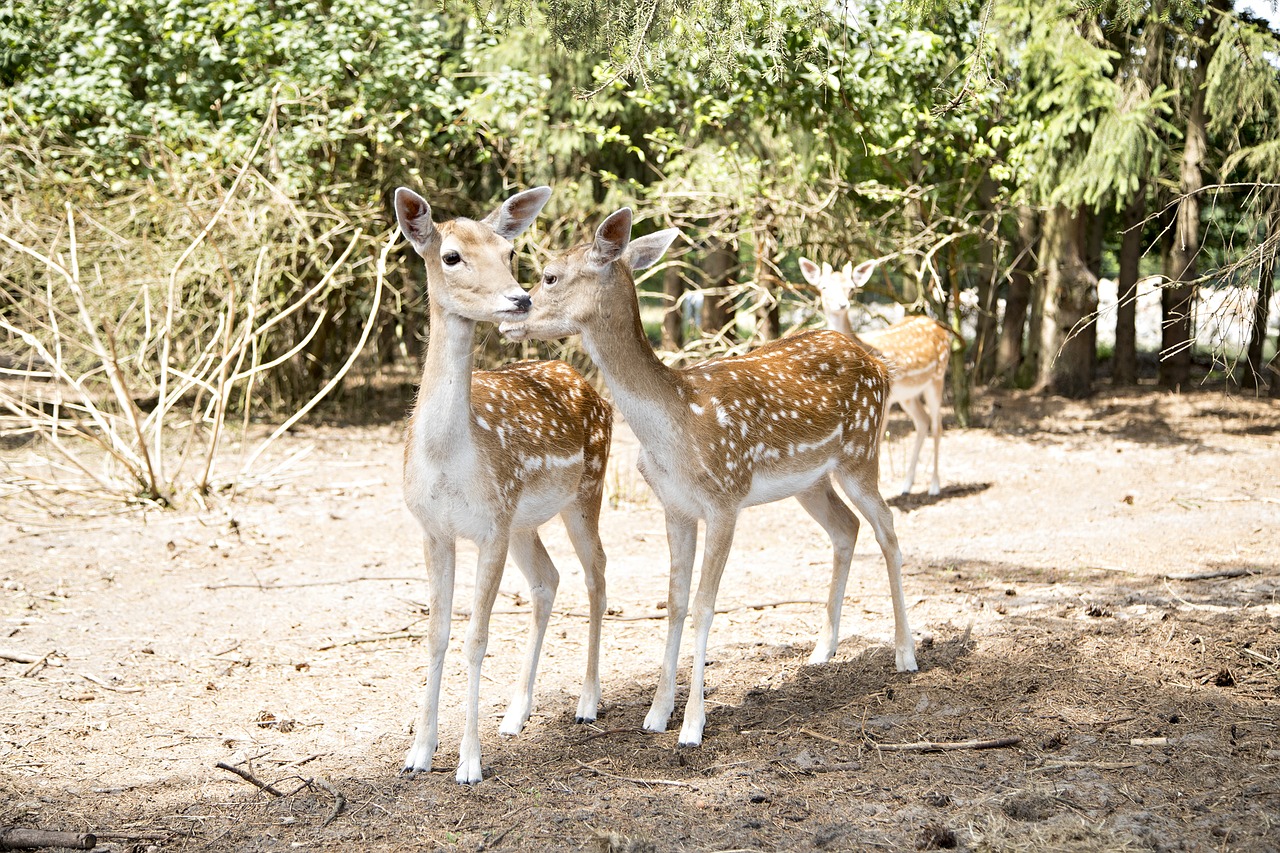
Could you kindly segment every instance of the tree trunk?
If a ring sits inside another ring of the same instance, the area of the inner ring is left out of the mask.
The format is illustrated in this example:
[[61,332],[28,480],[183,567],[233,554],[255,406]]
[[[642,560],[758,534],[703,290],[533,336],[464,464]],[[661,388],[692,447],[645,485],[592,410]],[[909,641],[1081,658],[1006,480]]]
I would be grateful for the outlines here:
[[782,290],[782,283],[773,266],[773,259],[777,250],[777,237],[770,218],[766,213],[764,217],[764,224],[756,229],[754,279],[756,283],[764,292],[756,311],[756,333],[761,342],[773,340],[781,336],[780,303],[778,297]]
[[1045,289],[1041,358],[1036,388],[1040,392],[1079,398],[1091,394],[1096,352],[1089,349],[1089,339],[1084,330],[1087,318],[1097,310],[1097,281],[1085,263],[1086,226],[1088,218],[1083,208],[1073,211],[1063,205],[1055,205],[1045,219],[1044,285]]
[[962,335],[957,334],[962,327],[961,316],[960,282],[959,276],[955,274],[956,264],[956,245],[954,241],[949,247],[949,256],[948,262],[941,272],[945,292],[950,295],[951,320],[950,327],[957,332],[951,343],[951,357],[949,361],[950,384],[952,391],[952,409],[958,425],[963,428],[969,427],[971,419],[971,378],[966,362],[966,351],[967,347]]
[[685,305],[680,301],[686,289],[686,283],[679,267],[675,263],[667,265],[663,275],[663,289],[666,307],[663,317],[662,332],[662,348],[669,351],[680,350],[684,344],[684,315]]
[[1009,385],[1015,382],[1023,356],[1024,331],[1032,290],[1033,278],[1036,266],[1035,258],[1038,227],[1038,217],[1034,209],[1027,206],[1020,206],[1017,211],[1018,237],[1015,249],[1017,254],[1010,272],[1006,300],[997,353],[995,381],[1000,384]]
[[[1272,195],[1272,204],[1267,217],[1266,236],[1263,243],[1263,255],[1260,261],[1257,298],[1254,306],[1250,339],[1247,351],[1245,373],[1242,379],[1242,386],[1258,389],[1262,389],[1267,366],[1263,364],[1263,352],[1269,319],[1270,304],[1274,291],[1274,280],[1277,242],[1280,238],[1280,199],[1274,189]],[[1280,375],[1271,367],[1270,385],[1273,397],[1280,382]]]
[[719,238],[708,240],[709,248],[704,264],[708,288],[717,292],[708,292],[703,300],[701,323],[704,334],[715,336],[723,333],[726,339],[731,341],[736,339],[736,330],[734,306],[734,296],[727,291],[732,285],[737,265],[737,254]]
[[1124,210],[1122,224],[1123,229],[1119,260],[1119,274],[1117,284],[1118,303],[1116,317],[1115,348],[1113,358],[1113,385],[1132,385],[1137,383],[1136,316],[1137,284],[1143,245],[1143,230],[1142,223],[1146,213],[1146,189],[1144,185],[1134,196]]
[[1182,194],[1176,216],[1173,247],[1170,256],[1170,281],[1162,291],[1162,347],[1159,376],[1160,384],[1168,388],[1179,388],[1189,381],[1194,340],[1193,315],[1196,294],[1197,256],[1201,247],[1199,193],[1203,186],[1202,168],[1207,148],[1204,108],[1206,69],[1212,55],[1212,38],[1219,19],[1217,9],[1221,4],[1215,1],[1204,13],[1204,19],[1197,33],[1198,45],[1190,81],[1190,97],[1183,155],[1180,166],[1180,189]]
[[979,270],[977,287],[978,307],[974,345],[974,360],[975,378],[978,384],[987,384],[995,373],[997,342],[998,243],[999,239],[998,217],[992,208],[996,184],[985,174],[978,188],[978,202],[981,210],[986,211],[983,231],[979,245]]

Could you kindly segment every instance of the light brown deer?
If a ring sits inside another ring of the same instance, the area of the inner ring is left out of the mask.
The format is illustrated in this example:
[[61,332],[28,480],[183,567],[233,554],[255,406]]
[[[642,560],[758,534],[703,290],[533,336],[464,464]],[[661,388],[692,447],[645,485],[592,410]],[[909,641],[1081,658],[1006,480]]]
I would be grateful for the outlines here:
[[887,564],[894,608],[896,664],[900,672],[917,669],[901,581],[901,556],[890,511],[878,491],[879,437],[889,386],[887,366],[845,336],[820,330],[778,340],[750,353],[674,369],[659,361],[642,328],[632,272],[653,264],[679,233],[672,229],[630,241],[631,211],[625,208],[604,219],[591,242],[560,255],[547,264],[527,318],[502,323],[502,332],[512,339],[554,339],[578,333],[642,446],[638,467],[665,508],[671,562],[668,635],[658,687],[643,727],[664,732],[674,707],[676,674],[683,625],[687,614],[699,520],[705,521],[706,536],[700,583],[692,611],[695,642],[690,690],[678,743],[699,745],[705,724],[704,677],[706,651],[718,587],[742,508],[794,496],[831,537],[835,555],[824,624],[810,662],[828,661],[836,652],[842,601],[859,523],[832,487],[831,474],[872,526]]
[[587,671],[576,715],[579,721],[595,720],[600,694],[598,663],[601,624],[605,608],[605,557],[597,529],[612,426],[611,408],[577,372],[562,362],[522,362],[489,371],[472,371],[473,340],[476,321],[513,321],[525,318],[531,301],[512,276],[513,240],[539,213],[552,192],[544,187],[517,193],[481,222],[462,218],[435,224],[427,201],[404,187],[396,191],[395,206],[399,227],[425,262],[430,303],[430,332],[421,383],[406,436],[404,486],[406,502],[423,529],[430,582],[428,673],[421,714],[404,767],[406,773],[429,772],[438,742],[437,725],[443,662],[449,640],[455,573],[455,542],[460,536],[478,545],[474,606],[464,644],[469,676],[465,723],[456,778],[462,785],[482,781],[478,719],[481,664],[486,652],[489,621],[509,551],[530,585],[534,617],[522,673],[500,733],[516,735],[530,717],[537,664],[559,579],[536,528],[559,513],[584,569],[589,600]]
[[888,403],[898,403],[911,419],[915,429],[915,440],[901,494],[909,494],[913,485],[918,462],[926,434],[933,437],[933,472],[928,494],[940,494],[939,461],[943,391],[950,354],[951,332],[943,325],[925,316],[911,316],[878,330],[855,333],[849,319],[850,294],[865,284],[875,267],[875,261],[867,261],[854,268],[849,263],[838,273],[826,262],[820,267],[814,262],[802,257],[800,261],[801,270],[807,281],[819,289],[828,328],[843,333],[879,354],[890,365],[892,383]]

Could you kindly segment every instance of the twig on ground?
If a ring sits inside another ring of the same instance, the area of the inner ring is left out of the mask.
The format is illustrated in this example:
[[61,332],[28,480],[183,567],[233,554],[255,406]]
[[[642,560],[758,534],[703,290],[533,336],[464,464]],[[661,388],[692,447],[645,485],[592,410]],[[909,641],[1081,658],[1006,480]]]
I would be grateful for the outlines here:
[[896,744],[872,744],[877,750],[903,752],[911,751],[928,752],[954,750],[980,750],[1010,747],[1019,744],[1023,739],[1019,736],[1012,736],[993,739],[981,740],[972,740],[957,742],[942,742],[924,741],[912,743]]
[[1225,578],[1233,578],[1255,574],[1254,570],[1240,567],[1175,574],[1166,574],[1161,577],[1168,580],[1189,581]]
[[673,780],[657,779],[646,779],[617,775],[575,759],[576,763],[582,768],[596,774],[620,781],[649,786],[656,785],[687,788],[691,789],[695,786],[688,783]]
[[346,799],[334,786],[322,777],[314,777],[306,781],[326,790],[334,799],[332,810],[321,824],[322,827],[327,826],[335,820],[345,808],[346,804]]
[[356,638],[344,641],[334,642],[318,647],[316,651],[326,651],[345,646],[378,642],[389,640],[412,639],[426,638],[427,634],[402,631],[389,634],[370,637]]
[[249,772],[223,762],[217,762],[214,767],[230,772],[262,790],[265,792],[277,797],[283,797],[283,793],[271,785],[263,782],[258,779]]
[[1139,766],[1139,762],[1098,762],[1067,760],[1057,760],[1048,762],[1037,768],[1032,768],[1032,772],[1061,769],[1082,768],[1105,770],[1117,770],[1128,769]]
[[0,650],[0,660],[10,661],[10,662],[30,664],[35,663],[43,658],[30,654],[21,652]]
[[103,688],[114,692],[123,693],[139,693],[145,690],[141,687],[116,687],[109,684],[97,677],[90,674],[81,672],[79,676]]
[[209,584],[205,585],[204,590],[216,590],[240,588],[267,590],[342,585],[352,583],[372,581],[422,581],[423,577],[391,576],[360,576],[343,580],[313,581],[290,583],[243,583]]
[[84,850],[91,850],[98,844],[94,834],[59,831],[50,831],[12,827],[0,827],[0,851],[44,848],[49,847]]
[[47,653],[34,662],[26,669],[21,673],[21,677],[25,678],[30,677],[46,665],[50,657],[54,652]]

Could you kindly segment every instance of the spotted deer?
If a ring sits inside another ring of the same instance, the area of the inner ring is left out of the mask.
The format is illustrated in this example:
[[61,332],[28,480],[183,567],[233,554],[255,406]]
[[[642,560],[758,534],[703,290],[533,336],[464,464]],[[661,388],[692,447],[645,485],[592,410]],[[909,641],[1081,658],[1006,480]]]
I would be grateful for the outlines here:
[[926,434],[933,438],[933,472],[928,494],[937,495],[941,492],[938,465],[941,430],[941,409],[944,385],[950,353],[951,332],[943,325],[925,316],[911,316],[878,330],[854,333],[849,319],[850,293],[866,284],[875,266],[875,261],[864,262],[855,268],[849,263],[838,273],[826,262],[820,267],[814,262],[802,257],[799,265],[807,282],[819,289],[828,329],[841,332],[880,355],[890,365],[892,378],[889,403],[898,403],[911,419],[915,429],[915,440],[901,493],[908,494],[913,486],[917,466]]
[[832,487],[832,474],[874,530],[888,568],[895,620],[896,665],[899,671],[915,671],[916,665],[901,581],[901,556],[891,513],[878,491],[879,437],[889,386],[888,367],[846,336],[828,331],[815,331],[780,339],[745,355],[716,359],[676,369],[658,360],[642,328],[632,272],[655,263],[679,233],[671,229],[630,241],[632,212],[624,207],[604,220],[591,242],[555,257],[545,268],[527,318],[502,323],[501,329],[510,339],[553,339],[578,334],[641,444],[638,468],[664,506],[670,555],[667,637],[659,683],[643,728],[663,732],[674,709],[677,663],[689,599],[699,520],[705,521],[705,544],[700,581],[693,608],[694,647],[691,683],[679,744],[700,745],[705,724],[704,691],[705,656],[718,588],[741,509],[794,496],[830,536],[835,554],[824,623],[809,661],[828,662],[836,652],[842,600],[860,523]]
[[586,675],[577,710],[578,721],[595,720],[600,694],[598,663],[601,625],[605,608],[605,557],[598,532],[605,466],[610,444],[613,417],[609,406],[575,370],[559,361],[521,362],[484,372],[471,369],[476,321],[516,321],[526,317],[531,301],[512,276],[513,240],[539,213],[552,192],[543,186],[516,194],[481,221],[459,218],[435,224],[427,201],[405,187],[396,190],[395,207],[399,228],[425,262],[430,306],[430,332],[420,387],[407,430],[404,469],[404,493],[407,504],[422,527],[430,582],[427,681],[414,741],[405,759],[405,773],[429,772],[438,743],[437,726],[443,662],[449,640],[455,573],[455,545],[458,537],[475,541],[478,549],[474,604],[465,640],[468,681],[465,724],[455,780],[465,785],[482,781],[478,717],[481,664],[486,652],[489,622],[509,549],[531,588],[533,620],[520,680],[499,731],[517,735],[531,715],[535,674],[559,576],[536,530],[554,515],[560,514],[585,573],[590,608]]

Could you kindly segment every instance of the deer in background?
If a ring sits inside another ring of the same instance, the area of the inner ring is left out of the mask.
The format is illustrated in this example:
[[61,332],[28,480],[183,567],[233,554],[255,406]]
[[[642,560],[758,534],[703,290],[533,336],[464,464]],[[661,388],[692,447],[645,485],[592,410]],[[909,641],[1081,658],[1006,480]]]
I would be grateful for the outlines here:
[[404,764],[405,773],[429,772],[438,743],[437,725],[443,662],[449,639],[458,537],[473,540],[478,548],[474,605],[465,640],[468,681],[465,725],[455,780],[464,785],[482,781],[478,727],[480,674],[487,643],[489,622],[509,550],[530,585],[534,616],[522,673],[499,732],[512,736],[522,729],[532,711],[534,679],[559,577],[536,528],[559,513],[584,569],[589,600],[587,671],[576,715],[579,721],[595,720],[600,694],[598,663],[601,625],[605,608],[605,557],[597,529],[613,420],[609,406],[577,372],[561,361],[521,362],[490,371],[472,371],[473,338],[477,321],[514,321],[526,317],[531,300],[512,276],[513,239],[531,223],[550,197],[550,188],[542,187],[515,194],[483,220],[458,219],[435,224],[427,201],[405,187],[396,190],[395,207],[399,228],[425,262],[430,303],[430,332],[421,383],[407,430],[404,472],[405,501],[423,529],[430,583],[427,681],[415,737]]
[[890,365],[892,380],[889,402],[899,404],[912,420],[915,430],[915,441],[901,494],[909,494],[913,485],[918,461],[926,434],[933,437],[933,472],[928,494],[937,496],[940,492],[938,463],[941,429],[941,409],[945,379],[950,353],[950,330],[930,318],[919,315],[905,318],[883,329],[854,333],[849,320],[850,293],[865,285],[877,262],[869,260],[853,268],[848,264],[838,273],[827,262],[820,266],[802,256],[800,264],[805,280],[819,289],[828,329],[841,332],[880,355]]
[[878,490],[879,442],[889,389],[888,367],[846,336],[828,331],[814,331],[774,341],[750,353],[674,369],[659,361],[642,328],[633,272],[656,262],[679,233],[671,229],[631,241],[632,212],[624,207],[603,221],[591,242],[555,257],[545,268],[527,318],[503,323],[500,330],[510,339],[557,339],[578,333],[642,446],[638,468],[664,506],[671,564],[668,605],[668,632],[659,683],[643,728],[663,732],[674,709],[678,655],[688,607],[699,520],[705,521],[705,544],[700,581],[693,608],[694,646],[690,687],[679,744],[700,745],[705,724],[704,689],[705,658],[718,588],[742,508],[794,496],[828,534],[833,544],[833,569],[824,621],[810,662],[830,661],[836,650],[842,602],[859,523],[832,486],[832,475],[873,528],[888,568],[894,613],[896,664],[899,672],[917,669],[901,580],[901,555],[891,513]]

